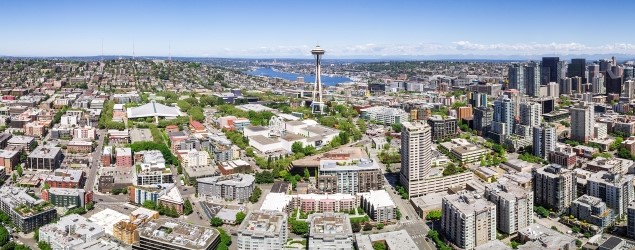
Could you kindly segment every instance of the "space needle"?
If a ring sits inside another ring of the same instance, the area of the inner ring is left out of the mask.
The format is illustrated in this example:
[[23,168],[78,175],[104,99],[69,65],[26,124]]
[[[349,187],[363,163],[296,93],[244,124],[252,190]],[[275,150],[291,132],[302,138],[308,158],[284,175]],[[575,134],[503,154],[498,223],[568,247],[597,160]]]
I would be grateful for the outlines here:
[[315,83],[314,88],[312,94],[312,98],[311,109],[314,114],[323,114],[324,106],[322,95],[321,72],[321,68],[320,63],[322,55],[326,52],[319,45],[311,50],[311,54],[314,55],[316,61],[315,76]]

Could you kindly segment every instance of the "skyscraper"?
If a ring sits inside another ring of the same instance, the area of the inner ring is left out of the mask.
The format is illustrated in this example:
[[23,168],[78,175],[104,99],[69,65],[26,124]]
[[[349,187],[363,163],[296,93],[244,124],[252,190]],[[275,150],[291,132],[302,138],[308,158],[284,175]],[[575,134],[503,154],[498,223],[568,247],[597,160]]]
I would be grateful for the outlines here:
[[571,124],[570,139],[584,143],[588,143],[592,139],[594,138],[594,133],[593,129],[595,124],[593,106],[580,103],[579,105],[574,107],[570,108],[571,118]]
[[574,172],[559,165],[551,164],[544,167],[534,170],[534,177],[533,181],[534,187],[535,204],[543,206],[548,209],[552,209],[557,213],[565,212],[570,206],[572,201],[575,200],[577,192],[577,187],[576,176]]
[[583,82],[586,82],[586,77],[585,73],[586,69],[586,59],[581,58],[583,59],[571,59],[571,63],[568,65],[567,72],[567,77],[574,77],[578,76],[583,78]]
[[518,90],[521,94],[527,94],[525,78],[524,73],[525,67],[518,64],[512,64],[508,69],[509,88]]
[[535,62],[530,62],[525,66],[524,71],[525,82],[526,90],[527,95],[534,97],[540,97],[541,74],[541,68],[539,64]]
[[543,57],[541,67],[542,65],[542,72],[546,74],[542,76],[542,78],[541,85],[545,85],[550,82],[558,82],[559,80],[559,76],[558,76],[561,69],[561,64],[558,62],[560,62],[559,57]]
[[432,144],[431,135],[431,129],[429,125],[423,122],[404,122],[401,135],[401,160],[400,181],[402,185],[406,188],[411,198],[424,194],[423,186],[426,178],[430,171],[432,157],[431,148]]
[[551,126],[543,124],[543,126],[539,126],[533,127],[533,154],[544,159],[548,156],[548,153],[554,151],[556,147],[557,136],[555,128]]
[[621,94],[623,89],[622,86],[622,78],[614,72],[608,69],[605,73],[604,82],[605,80],[606,92],[608,94],[616,94],[620,95]]
[[597,64],[592,64],[594,65],[590,65],[587,67],[588,71],[587,81],[583,82],[585,83],[589,81],[595,77],[600,74],[600,66]]
[[462,192],[464,193],[455,194],[443,197],[442,202],[442,211],[441,228],[445,238],[461,249],[473,249],[490,241],[496,239],[496,205],[493,203],[483,198],[478,193]]

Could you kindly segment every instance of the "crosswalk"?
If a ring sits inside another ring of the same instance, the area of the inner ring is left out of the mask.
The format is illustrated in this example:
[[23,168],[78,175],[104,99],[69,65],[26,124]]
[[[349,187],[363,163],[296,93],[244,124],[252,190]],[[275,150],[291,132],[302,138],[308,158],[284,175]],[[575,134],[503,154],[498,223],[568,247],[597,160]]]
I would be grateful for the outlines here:
[[418,234],[416,235],[412,235],[411,238],[414,239],[423,238],[427,236],[424,234]]
[[404,222],[398,222],[399,225],[409,225],[417,223],[417,221],[408,221]]

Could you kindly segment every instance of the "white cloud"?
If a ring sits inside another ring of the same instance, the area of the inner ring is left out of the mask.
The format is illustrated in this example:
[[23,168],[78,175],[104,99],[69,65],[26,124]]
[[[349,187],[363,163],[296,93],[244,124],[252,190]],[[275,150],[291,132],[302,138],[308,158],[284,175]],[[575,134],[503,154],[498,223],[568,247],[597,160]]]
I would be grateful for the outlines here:
[[[467,54],[480,55],[529,55],[552,54],[583,54],[606,53],[620,53],[635,54],[635,44],[625,43],[618,43],[595,46],[592,46],[574,42],[566,43],[515,43],[511,44],[503,43],[484,44],[467,41],[457,41],[444,44],[436,43],[394,44],[381,44],[371,43],[343,46],[335,46],[331,47],[322,45],[329,55],[335,58],[350,57],[377,56],[416,56],[439,55]],[[226,48],[213,52],[218,56],[261,57],[310,57],[309,51],[314,46],[302,45],[296,46],[264,46],[247,49],[234,49]]]

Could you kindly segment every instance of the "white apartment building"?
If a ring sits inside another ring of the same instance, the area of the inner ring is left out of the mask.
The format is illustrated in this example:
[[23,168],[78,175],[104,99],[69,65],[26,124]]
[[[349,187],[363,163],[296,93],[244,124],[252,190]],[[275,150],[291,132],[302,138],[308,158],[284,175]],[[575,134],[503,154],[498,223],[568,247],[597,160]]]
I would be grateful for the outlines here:
[[246,216],[237,231],[237,246],[238,250],[275,250],[284,249],[288,237],[287,220],[287,214],[283,212],[265,211],[253,211]]
[[429,173],[431,166],[432,154],[431,147],[432,143],[431,138],[431,128],[427,123],[421,122],[406,122],[401,124],[403,124],[401,140],[401,160],[400,181],[403,186],[407,189],[410,197],[417,197],[425,194],[423,188],[425,180]]
[[533,223],[533,209],[534,199],[532,190],[528,190],[515,184],[513,181],[500,181],[486,185],[485,192],[486,199],[496,204],[497,214],[497,229],[507,234],[511,234],[516,232],[523,228],[527,227]]

